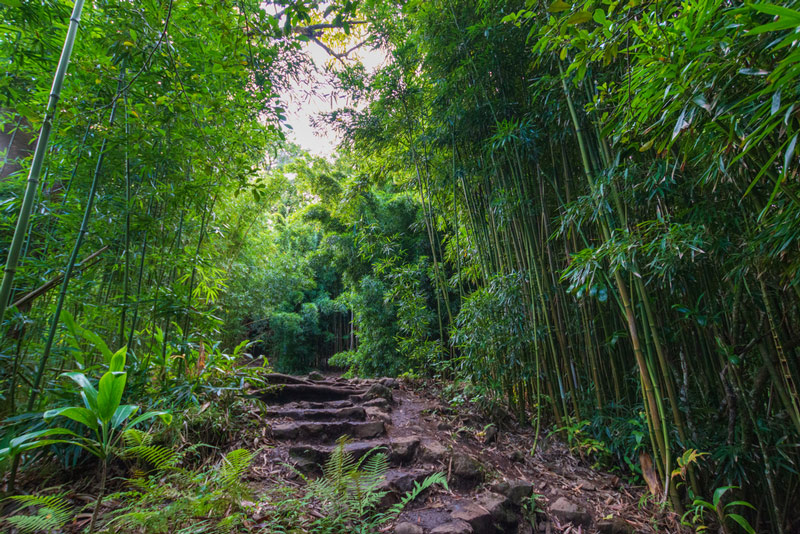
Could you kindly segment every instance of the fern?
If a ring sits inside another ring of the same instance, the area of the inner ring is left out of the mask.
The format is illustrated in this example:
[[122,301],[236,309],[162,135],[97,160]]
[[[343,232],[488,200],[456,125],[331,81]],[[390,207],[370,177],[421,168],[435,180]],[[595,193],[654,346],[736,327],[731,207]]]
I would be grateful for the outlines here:
[[127,449],[126,453],[134,456],[152,465],[154,469],[161,471],[173,468],[177,462],[178,458],[178,454],[173,450],[162,446],[144,445],[138,445]]
[[219,470],[219,480],[224,488],[230,488],[238,484],[242,477],[249,467],[254,457],[254,454],[244,449],[238,449],[228,453],[224,458]]
[[135,490],[113,495],[121,504],[115,512],[115,517],[106,526],[107,532],[131,532],[189,534],[238,532],[246,516],[241,512],[243,499],[249,495],[249,489],[242,480],[255,455],[243,449],[234,450],[224,456],[218,466],[200,470],[193,470],[176,467],[176,463],[182,459],[189,450],[193,450],[202,445],[192,446],[181,454],[162,447],[150,445],[135,445],[128,451],[154,466],[156,475],[127,480]]
[[63,498],[64,494],[49,496],[28,495],[8,497],[10,499],[22,504],[21,508],[36,507],[37,511],[35,515],[17,515],[6,518],[6,522],[23,533],[31,533],[44,531],[49,532],[59,529],[71,519],[71,505]]
[[148,432],[137,429],[131,428],[125,430],[123,433],[123,441],[126,448],[134,448],[138,446],[146,446],[151,444],[152,440],[152,435]]
[[448,490],[447,479],[443,473],[435,473],[425,478],[422,482],[415,482],[413,489],[409,491],[393,506],[387,512],[380,514],[376,514],[373,519],[373,524],[377,526],[384,524],[396,518],[404,509],[407,505],[413,501],[423,492],[435,484],[439,484]]

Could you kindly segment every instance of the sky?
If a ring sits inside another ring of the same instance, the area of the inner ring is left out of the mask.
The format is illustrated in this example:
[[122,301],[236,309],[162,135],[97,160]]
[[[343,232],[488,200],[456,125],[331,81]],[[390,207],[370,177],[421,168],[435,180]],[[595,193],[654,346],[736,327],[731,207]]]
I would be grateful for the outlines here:
[[[325,65],[331,58],[326,51],[312,42],[308,42],[303,46],[319,71],[309,79],[300,80],[292,84],[289,94],[282,95],[287,103],[287,122],[292,126],[292,130],[287,132],[287,138],[314,155],[328,157],[333,154],[340,138],[333,132],[312,127],[311,122],[313,117],[319,113],[332,111],[346,106],[348,102],[344,95],[335,95],[333,86],[326,78],[324,71]],[[372,50],[368,45],[351,53],[350,59],[362,61],[368,73],[373,72],[386,61],[386,53],[381,50]],[[316,96],[307,96],[313,88]]]

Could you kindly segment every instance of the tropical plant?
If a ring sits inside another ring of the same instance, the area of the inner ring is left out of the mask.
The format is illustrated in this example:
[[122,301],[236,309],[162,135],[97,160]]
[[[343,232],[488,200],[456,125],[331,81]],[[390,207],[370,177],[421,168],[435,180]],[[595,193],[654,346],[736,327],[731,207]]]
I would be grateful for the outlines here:
[[[81,447],[100,460],[100,476],[99,491],[89,527],[89,532],[94,532],[96,522],[106,489],[106,481],[109,461],[114,457],[125,429],[158,417],[168,425],[171,421],[171,415],[163,411],[150,411],[134,417],[139,408],[135,405],[121,405],[128,373],[124,373],[126,346],[113,355],[107,372],[101,376],[96,389],[87,376],[79,372],[71,372],[63,374],[74,381],[80,388],[80,396],[84,406],[72,406],[53,409],[44,412],[43,416],[46,421],[58,417],[65,417],[76,422],[92,433],[89,437],[83,436],[64,428],[50,430],[69,437],[56,441]],[[57,440],[42,440],[35,446],[44,446]]]
[[753,505],[745,501],[739,500],[723,502],[723,497],[728,491],[739,489],[734,486],[723,486],[714,490],[712,502],[699,499],[694,499],[690,508],[682,517],[682,524],[694,527],[696,532],[701,532],[708,529],[706,513],[710,513],[719,524],[724,533],[728,534],[732,532],[727,524],[728,520],[733,521],[749,534],[755,534],[753,527],[742,515],[728,510],[734,507],[743,507],[754,509]]

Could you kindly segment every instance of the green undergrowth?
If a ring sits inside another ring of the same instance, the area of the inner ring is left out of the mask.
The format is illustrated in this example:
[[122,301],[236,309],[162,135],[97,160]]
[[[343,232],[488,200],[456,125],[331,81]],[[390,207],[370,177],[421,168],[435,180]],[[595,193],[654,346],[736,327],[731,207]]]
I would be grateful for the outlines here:
[[[353,533],[365,534],[378,532],[397,517],[408,504],[435,484],[447,487],[446,477],[439,472],[428,477],[390,506],[381,506],[388,492],[382,488],[388,468],[387,455],[377,447],[359,459],[344,449],[349,440],[343,436],[322,470],[322,476],[313,480],[297,473],[304,484],[284,480],[262,482],[252,475],[252,465],[259,452],[238,448],[223,454],[216,446],[198,442],[177,449],[161,444],[169,431],[154,433],[132,429],[125,431],[119,454],[128,474],[119,481],[118,490],[107,496],[97,531],[109,534],[120,532],[143,534],[210,534],[246,532],[263,534],[294,533],[324,534]],[[16,510],[2,521],[4,526],[22,533],[80,531],[83,525],[78,520],[83,511],[66,492],[12,497]]]

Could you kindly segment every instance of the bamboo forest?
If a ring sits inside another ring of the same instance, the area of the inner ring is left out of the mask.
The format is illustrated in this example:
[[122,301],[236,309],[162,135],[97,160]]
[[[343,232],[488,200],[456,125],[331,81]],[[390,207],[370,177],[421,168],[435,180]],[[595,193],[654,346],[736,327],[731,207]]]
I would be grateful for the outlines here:
[[0,0],[0,408],[0,532],[19,533],[503,534],[800,533],[800,0],[677,0]]

